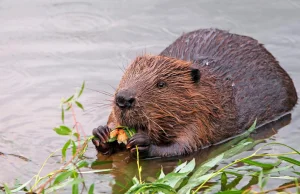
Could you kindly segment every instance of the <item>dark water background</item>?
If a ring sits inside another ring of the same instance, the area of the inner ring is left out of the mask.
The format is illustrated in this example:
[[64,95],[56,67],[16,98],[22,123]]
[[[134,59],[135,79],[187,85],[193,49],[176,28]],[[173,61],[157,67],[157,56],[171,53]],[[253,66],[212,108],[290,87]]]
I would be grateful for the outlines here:
[[[196,29],[215,27],[250,36],[257,39],[266,46],[280,62],[283,67],[292,77],[298,91],[300,90],[300,0],[232,0],[228,1],[206,0],[181,1],[161,0],[104,1],[94,0],[79,1],[59,0],[0,0],[0,152],[19,155],[29,158],[31,163],[9,155],[0,157],[0,184],[5,183],[12,184],[17,177],[21,182],[25,182],[36,173],[47,156],[56,149],[61,147],[66,140],[64,137],[60,138],[53,132],[52,128],[60,124],[60,111],[58,107],[61,98],[70,96],[79,85],[86,79],[86,87],[95,90],[102,90],[113,93],[112,86],[116,87],[123,73],[121,69],[138,55],[144,53],[158,54],[184,32],[188,32]],[[102,107],[100,103],[106,102],[109,97],[90,90],[86,90],[81,101],[85,106],[86,110],[84,114],[78,113],[78,119],[82,124],[87,134],[91,134],[92,129],[101,124],[105,124],[110,110],[108,106]],[[116,172],[103,175],[93,174],[87,176],[88,184],[94,181],[97,185],[97,192],[111,193],[115,179],[131,178],[136,172],[135,162],[122,161],[126,154],[122,154],[106,160],[114,160],[113,164],[106,167],[119,168]],[[267,138],[266,142],[276,141],[287,144],[295,148],[299,148],[300,128],[300,110],[297,106],[293,113],[291,123],[279,130],[277,134]],[[151,175],[159,170],[162,164],[166,170],[172,169],[179,159],[167,159],[169,160],[149,161],[144,164],[144,176]],[[52,157],[43,172],[44,174],[59,166],[60,156]],[[92,161],[96,159],[96,153],[92,144],[86,153]],[[283,151],[281,147],[274,147],[265,149],[270,153],[277,153]],[[204,160],[207,155],[199,153],[198,157]],[[245,156],[250,153],[246,152],[238,157]],[[72,121],[68,114],[66,120]]]

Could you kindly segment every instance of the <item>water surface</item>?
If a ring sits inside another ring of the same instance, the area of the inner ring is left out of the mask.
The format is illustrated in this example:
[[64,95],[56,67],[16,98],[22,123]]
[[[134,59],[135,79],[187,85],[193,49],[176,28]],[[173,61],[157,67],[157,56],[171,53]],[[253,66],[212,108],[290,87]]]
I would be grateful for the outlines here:
[[[0,110],[0,152],[7,154],[14,154],[24,156],[32,161],[28,162],[10,155],[0,155],[0,183],[7,183],[12,184],[17,177],[23,183],[37,173],[42,163],[50,153],[62,146],[66,139],[60,138],[53,132],[52,128],[60,124],[60,111],[58,107],[61,98],[71,95],[78,86],[85,80],[87,88],[106,91],[112,93],[117,85],[123,73],[122,69],[138,55],[144,53],[158,54],[184,32],[188,32],[196,29],[213,27],[227,30],[231,32],[247,35],[257,39],[267,47],[277,58],[284,69],[292,76],[298,92],[300,88],[300,11],[300,2],[296,0],[272,0],[262,1],[256,0],[232,1],[203,0],[181,1],[160,0],[104,1],[90,0],[82,1],[60,0],[24,0],[20,1],[6,0],[0,0]],[[110,110],[109,106],[101,106],[111,97],[86,89],[81,102],[86,106],[85,114],[78,113],[78,119],[82,124],[87,134],[98,125],[105,124]],[[124,173],[130,180],[136,172],[135,162],[123,161],[125,154],[106,159],[115,161],[107,167],[113,167],[119,170],[104,175],[96,174],[91,175],[87,178],[90,182],[94,181],[97,185],[97,192],[110,193],[115,180],[125,178]],[[275,141],[282,142],[298,149],[300,133],[300,110],[297,106],[292,115],[292,119],[290,124],[282,128],[275,134],[267,138],[266,142]],[[163,160],[145,162],[144,176],[153,175],[150,171],[158,171],[162,164],[166,170],[171,170],[177,163],[179,159],[167,159]],[[43,172],[47,173],[52,169],[59,167],[60,155],[50,159]],[[96,153],[92,144],[86,153],[92,160],[96,160]],[[266,150],[274,154],[283,150],[279,147],[272,147]],[[199,153],[198,158],[204,158],[208,155]],[[70,115],[65,118],[71,123]],[[249,154],[244,152],[240,157]]]

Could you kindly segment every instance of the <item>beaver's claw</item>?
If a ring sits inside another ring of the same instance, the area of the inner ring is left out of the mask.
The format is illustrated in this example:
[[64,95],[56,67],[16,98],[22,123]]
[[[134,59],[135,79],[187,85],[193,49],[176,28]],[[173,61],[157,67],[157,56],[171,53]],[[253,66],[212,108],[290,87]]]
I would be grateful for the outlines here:
[[98,151],[105,155],[111,154],[112,152],[112,148],[110,144],[106,142],[109,140],[110,130],[107,125],[104,126],[100,126],[97,128],[93,129],[93,132],[92,132],[95,138],[93,139],[92,140],[93,143]]
[[149,153],[150,145],[150,140],[148,135],[146,134],[141,133],[137,133],[132,137],[130,138],[126,147],[130,152],[131,156],[132,156],[135,158],[137,158],[137,153],[136,146],[138,147],[139,157],[140,158],[144,158],[148,157]]

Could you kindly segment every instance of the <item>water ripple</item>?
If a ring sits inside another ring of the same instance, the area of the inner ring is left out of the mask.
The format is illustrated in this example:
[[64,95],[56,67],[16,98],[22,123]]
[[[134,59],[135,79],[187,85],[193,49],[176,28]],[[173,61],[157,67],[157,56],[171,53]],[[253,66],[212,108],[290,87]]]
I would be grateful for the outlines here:
[[6,83],[4,84],[0,84],[0,90],[2,93],[3,94],[9,94],[13,93],[17,91],[23,90],[27,88],[32,84],[31,81],[30,75],[25,71],[21,69],[12,68],[8,68],[0,67],[0,83]]
[[44,24],[44,27],[47,29],[51,28],[52,30],[65,33],[68,32],[73,32],[100,31],[104,31],[111,27],[112,21],[109,17],[98,14],[93,13],[81,12],[63,12],[65,13],[60,13],[49,17]]

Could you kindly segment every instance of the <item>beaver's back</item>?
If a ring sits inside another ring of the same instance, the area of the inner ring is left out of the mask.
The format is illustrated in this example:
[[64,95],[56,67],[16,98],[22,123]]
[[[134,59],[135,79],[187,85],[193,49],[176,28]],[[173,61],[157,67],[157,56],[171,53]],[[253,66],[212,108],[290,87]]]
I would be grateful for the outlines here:
[[200,71],[202,66],[208,66],[211,73],[215,75],[219,81],[231,80],[234,93],[233,105],[236,105],[238,125],[239,129],[248,127],[256,117],[259,124],[269,121],[291,110],[297,102],[297,96],[295,88],[291,79],[285,71],[280,66],[274,57],[256,40],[249,37],[229,33],[225,31],[214,29],[205,29],[199,30],[185,34],[178,39],[161,53],[161,55],[167,56],[189,61],[194,61],[199,64]]

